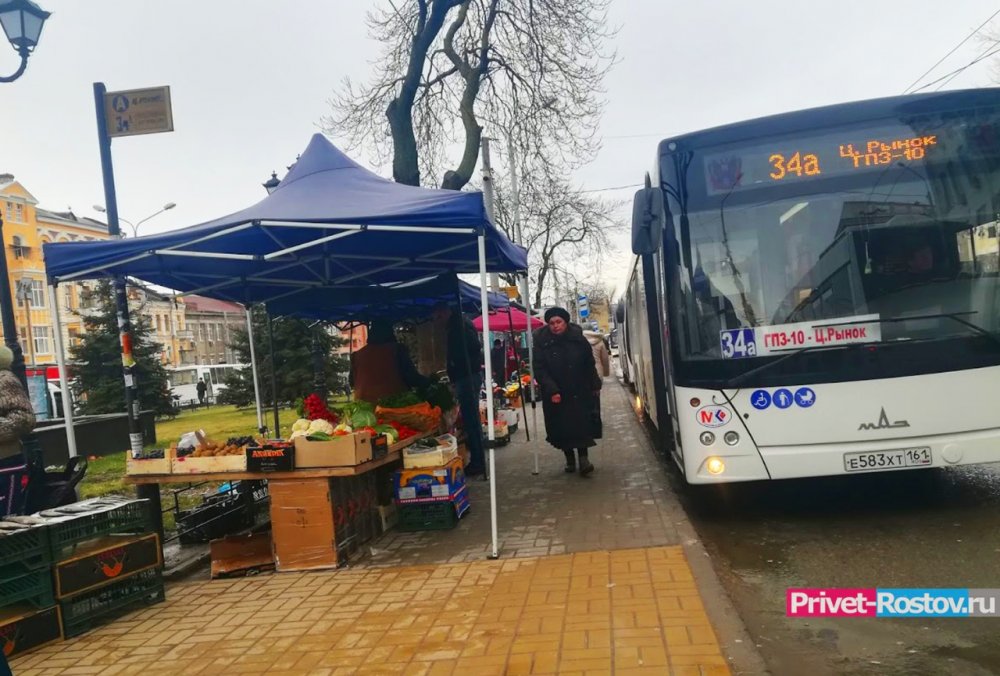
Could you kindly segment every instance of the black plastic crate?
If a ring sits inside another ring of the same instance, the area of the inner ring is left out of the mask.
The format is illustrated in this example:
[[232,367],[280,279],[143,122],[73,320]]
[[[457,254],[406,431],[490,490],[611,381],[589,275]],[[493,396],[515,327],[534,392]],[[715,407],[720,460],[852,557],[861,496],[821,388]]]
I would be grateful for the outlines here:
[[145,532],[150,530],[149,508],[147,501],[132,501],[107,510],[84,514],[69,518],[63,521],[54,522],[48,525],[51,555],[53,560],[58,560],[65,549],[79,543],[99,537],[112,534]]
[[49,533],[47,527],[32,527],[0,536],[0,580],[11,574],[11,570],[34,570],[47,567],[52,563],[49,541]]
[[458,524],[458,518],[454,503],[449,501],[398,505],[399,516],[398,529],[402,531],[408,531],[445,530],[453,528]]
[[69,638],[83,633],[103,624],[135,607],[148,606],[165,600],[165,593],[160,569],[152,569],[139,573],[108,586],[60,601],[64,637]]
[[54,605],[54,597],[51,572],[49,568],[44,568],[39,570],[24,572],[11,577],[0,577],[0,607],[6,607],[16,604],[29,604],[39,609]]

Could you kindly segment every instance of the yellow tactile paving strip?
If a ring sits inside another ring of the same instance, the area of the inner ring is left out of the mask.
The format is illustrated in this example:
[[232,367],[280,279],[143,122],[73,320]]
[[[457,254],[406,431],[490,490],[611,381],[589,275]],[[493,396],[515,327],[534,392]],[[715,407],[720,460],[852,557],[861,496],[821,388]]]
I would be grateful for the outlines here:
[[165,603],[140,611],[76,639],[52,645],[12,662],[16,676],[90,674],[407,674],[665,674],[701,676],[730,673],[716,641],[682,549],[677,546],[416,567],[301,573],[171,585]]

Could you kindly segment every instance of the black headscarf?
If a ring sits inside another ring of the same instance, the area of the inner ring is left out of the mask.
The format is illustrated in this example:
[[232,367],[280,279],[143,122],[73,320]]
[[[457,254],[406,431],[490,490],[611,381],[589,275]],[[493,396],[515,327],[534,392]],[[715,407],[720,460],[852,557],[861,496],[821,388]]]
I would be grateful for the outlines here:
[[561,307],[551,307],[544,314],[544,319],[547,324],[552,317],[561,317],[568,325],[571,321],[571,317],[567,310]]

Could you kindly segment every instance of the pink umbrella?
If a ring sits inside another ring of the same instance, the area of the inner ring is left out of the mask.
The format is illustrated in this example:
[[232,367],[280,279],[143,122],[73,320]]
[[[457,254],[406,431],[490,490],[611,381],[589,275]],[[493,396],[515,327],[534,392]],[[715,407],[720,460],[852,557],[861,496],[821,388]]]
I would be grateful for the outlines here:
[[[491,311],[489,321],[490,330],[494,332],[517,331],[526,331],[528,324],[528,318],[526,313],[516,308],[504,308],[493,311]],[[476,330],[482,332],[483,328],[482,316],[478,316],[473,321]],[[541,328],[545,323],[534,317],[531,320],[531,329]]]

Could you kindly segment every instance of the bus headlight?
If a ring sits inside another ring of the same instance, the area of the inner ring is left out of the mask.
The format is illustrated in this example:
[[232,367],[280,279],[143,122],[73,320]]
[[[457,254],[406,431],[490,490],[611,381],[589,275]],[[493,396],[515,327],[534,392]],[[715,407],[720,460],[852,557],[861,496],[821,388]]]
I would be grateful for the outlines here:
[[713,475],[719,475],[725,471],[725,464],[721,458],[715,457],[714,456],[707,459],[706,464],[706,468],[709,473]]
[[724,436],[724,440],[727,445],[734,446],[738,444],[740,439],[739,434],[734,431],[728,431]]
[[712,445],[715,441],[715,436],[712,432],[708,431],[703,431],[699,436],[700,441],[703,445],[708,446]]

